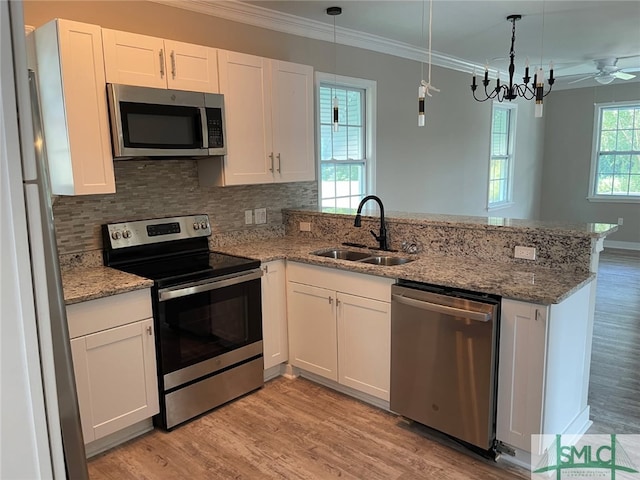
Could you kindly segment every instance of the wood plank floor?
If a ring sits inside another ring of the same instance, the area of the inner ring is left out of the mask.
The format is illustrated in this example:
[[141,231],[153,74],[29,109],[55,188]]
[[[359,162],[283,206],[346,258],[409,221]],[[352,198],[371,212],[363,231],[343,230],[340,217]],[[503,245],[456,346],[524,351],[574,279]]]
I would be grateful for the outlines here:
[[627,433],[640,434],[640,252],[616,250],[606,251],[600,255],[595,311],[594,333],[590,380],[589,401],[594,424],[588,433]]
[[91,460],[89,464],[90,477],[94,479],[327,479],[333,478],[378,480],[436,479],[440,480],[467,479],[499,480],[529,479],[527,472],[463,453],[428,436],[423,427],[408,426],[396,416],[301,378],[291,380],[281,377],[266,384],[264,388],[184,425],[169,433],[154,431],[131,441]]
[[[477,457],[431,437],[428,430],[419,426],[408,426],[394,415],[303,379],[291,380],[280,378],[266,384],[264,388],[201,417],[169,433],[154,431],[96,457],[88,463],[91,479],[332,479],[462,479],[529,479],[528,472]],[[640,357],[637,353],[640,342],[640,254],[608,253],[601,254],[598,285],[589,399],[595,421],[590,433],[640,433]]]

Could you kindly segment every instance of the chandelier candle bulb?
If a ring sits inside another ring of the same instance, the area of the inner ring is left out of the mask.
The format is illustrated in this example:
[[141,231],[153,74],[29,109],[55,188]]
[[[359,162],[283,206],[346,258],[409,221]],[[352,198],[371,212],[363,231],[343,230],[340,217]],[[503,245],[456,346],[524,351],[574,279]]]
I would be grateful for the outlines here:
[[536,82],[535,86],[536,88],[536,92],[535,117],[540,119],[543,115],[543,108],[544,86],[544,74],[542,68],[539,68],[536,74]]

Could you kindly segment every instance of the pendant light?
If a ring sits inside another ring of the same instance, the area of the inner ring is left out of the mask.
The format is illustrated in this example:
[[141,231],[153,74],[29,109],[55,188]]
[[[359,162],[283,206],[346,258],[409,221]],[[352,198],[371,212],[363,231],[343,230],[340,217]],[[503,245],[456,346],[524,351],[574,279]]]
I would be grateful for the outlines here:
[[[333,17],[333,25],[334,59],[334,84],[335,86],[337,75],[336,71],[337,59],[336,29],[336,17],[342,13],[342,8],[337,6],[327,8],[326,13]],[[338,133],[339,127],[339,113],[338,109],[339,107],[337,95],[335,95],[335,88],[334,91],[334,95],[332,104],[333,106],[333,131]]]
[[[418,89],[418,126],[423,127],[425,126],[425,97],[427,96],[432,97],[431,91],[439,92],[440,90],[431,85],[431,57],[432,19],[432,8],[433,0],[429,0],[429,24],[428,59],[428,81],[424,81],[424,63],[421,61],[421,80]],[[424,32],[425,0],[423,0],[422,11],[422,38],[424,41]]]

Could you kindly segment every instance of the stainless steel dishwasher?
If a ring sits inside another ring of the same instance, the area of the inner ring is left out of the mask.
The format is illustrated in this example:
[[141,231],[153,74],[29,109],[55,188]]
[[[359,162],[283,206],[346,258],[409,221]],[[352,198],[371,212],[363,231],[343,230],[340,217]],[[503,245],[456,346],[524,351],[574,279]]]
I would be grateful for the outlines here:
[[392,411],[456,438],[481,450],[492,450],[495,438],[495,409],[497,357],[497,339],[500,297],[400,280],[392,289],[391,316],[391,378],[390,407]]

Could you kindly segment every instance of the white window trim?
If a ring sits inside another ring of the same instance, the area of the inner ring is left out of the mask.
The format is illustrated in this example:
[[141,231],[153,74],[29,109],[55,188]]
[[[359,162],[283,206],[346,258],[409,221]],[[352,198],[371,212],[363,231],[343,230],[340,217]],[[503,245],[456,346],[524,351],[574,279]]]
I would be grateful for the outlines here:
[[[377,115],[376,111],[377,85],[376,81],[351,77],[343,76],[320,72],[315,72],[315,81],[316,112],[320,111],[319,87],[321,83],[326,83],[355,88],[364,89],[365,93],[365,134],[366,138],[365,151],[365,157],[367,160],[366,182],[367,194],[375,194],[376,178],[376,121]],[[321,179],[320,132],[320,123],[318,120],[318,113],[316,113],[316,162],[319,194],[321,195]]]
[[592,137],[592,148],[590,172],[587,200],[590,202],[615,203],[628,203],[633,204],[640,203],[640,197],[635,197],[623,195],[597,195],[595,192],[595,181],[596,175],[599,138],[598,134],[599,130],[601,112],[603,108],[616,106],[617,107],[634,106],[640,104],[640,99],[635,101],[606,102],[594,104],[594,117]]
[[[487,201],[487,211],[494,211],[510,207],[514,205],[513,196],[513,187],[515,172],[515,140],[517,129],[518,109],[518,105],[513,103],[503,103],[494,101],[490,113],[490,121],[488,166],[487,187],[486,197]],[[493,110],[495,106],[511,110],[510,115],[510,125],[509,150],[511,153],[511,158],[509,163],[508,182],[508,192],[506,201],[491,203],[489,201],[491,170],[492,145],[493,119]]]

